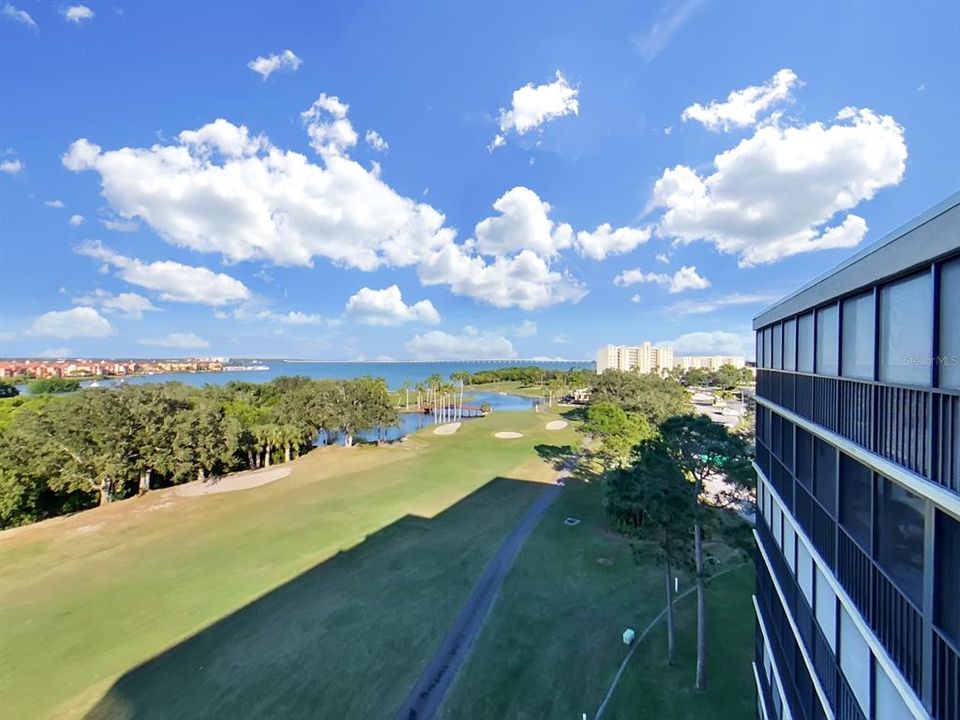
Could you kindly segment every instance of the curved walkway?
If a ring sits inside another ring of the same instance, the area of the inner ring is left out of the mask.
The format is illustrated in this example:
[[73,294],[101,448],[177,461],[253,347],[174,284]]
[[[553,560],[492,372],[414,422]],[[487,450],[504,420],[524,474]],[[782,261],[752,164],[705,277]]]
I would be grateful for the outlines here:
[[510,568],[527,537],[560,492],[561,486],[554,485],[546,488],[538,497],[531,508],[505,539],[487,566],[444,639],[397,715],[397,720],[429,720],[434,718],[454,678],[466,659],[473,642],[478,634]]

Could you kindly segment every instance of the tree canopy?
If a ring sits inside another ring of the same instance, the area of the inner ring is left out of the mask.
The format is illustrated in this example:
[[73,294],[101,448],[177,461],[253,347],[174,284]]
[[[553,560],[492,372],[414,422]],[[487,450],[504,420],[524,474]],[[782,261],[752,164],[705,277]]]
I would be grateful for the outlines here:
[[356,433],[375,430],[382,439],[386,429],[397,422],[396,405],[383,380],[369,377],[339,381],[281,377],[264,384],[233,382],[221,387],[194,388],[174,383],[87,389],[68,395],[44,395],[4,400],[0,438],[0,527],[26,523],[125,497],[157,487],[209,477],[241,469],[265,467],[274,462],[287,461],[313,446],[318,438],[352,444]]

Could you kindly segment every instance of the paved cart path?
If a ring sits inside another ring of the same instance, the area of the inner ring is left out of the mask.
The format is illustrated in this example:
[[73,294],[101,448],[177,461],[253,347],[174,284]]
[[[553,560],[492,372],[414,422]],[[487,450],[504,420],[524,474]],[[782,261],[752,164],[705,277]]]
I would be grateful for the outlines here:
[[397,715],[397,720],[429,720],[434,718],[454,678],[466,659],[473,642],[478,634],[511,566],[527,537],[562,489],[558,484],[544,489],[528,512],[508,535],[485,569],[480,579],[436,652]]

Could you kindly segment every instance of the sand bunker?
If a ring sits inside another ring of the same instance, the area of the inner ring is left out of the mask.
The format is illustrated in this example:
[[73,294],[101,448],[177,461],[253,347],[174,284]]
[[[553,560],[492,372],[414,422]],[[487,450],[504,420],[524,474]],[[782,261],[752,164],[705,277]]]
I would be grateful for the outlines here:
[[495,437],[499,439],[513,439],[522,438],[524,434],[520,433],[511,431],[502,431],[494,434]]
[[250,489],[269,483],[287,476],[292,471],[292,467],[277,467],[233,474],[205,482],[196,481],[175,487],[174,491],[177,496],[184,497],[191,497]]
[[438,435],[451,435],[457,432],[461,426],[461,422],[455,422],[438,426],[433,430],[433,434]]
[[545,426],[546,430],[560,430],[566,428],[568,424],[566,421],[560,420],[548,421]]

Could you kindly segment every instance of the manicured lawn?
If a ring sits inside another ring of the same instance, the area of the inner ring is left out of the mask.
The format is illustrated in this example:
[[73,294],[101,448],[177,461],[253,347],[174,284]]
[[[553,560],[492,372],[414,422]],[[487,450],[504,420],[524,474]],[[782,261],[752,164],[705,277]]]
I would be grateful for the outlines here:
[[[402,446],[321,449],[295,462],[292,475],[254,490],[183,499],[167,491],[0,535],[0,691],[4,716],[14,718],[392,717],[492,553],[541,488],[532,482],[548,480],[555,474],[532,449],[537,443],[574,441],[573,430],[549,433],[542,428],[551,417],[532,413],[496,413],[484,419],[466,422],[456,435],[441,438],[426,431]],[[521,440],[495,440],[491,433],[508,429],[526,433]]]
[[[634,563],[627,542],[607,531],[600,502],[600,488],[595,484],[570,484],[529,538],[511,572],[468,661],[441,710],[444,720],[580,718],[582,712],[592,719],[627,649],[620,639],[626,626],[641,631],[664,606],[662,570],[652,566],[640,568]],[[751,609],[752,571],[745,567],[713,582],[708,597],[710,651],[708,661],[711,685],[703,696],[693,693],[693,596],[680,602],[677,669],[664,667],[665,633],[655,633],[638,649],[604,717],[608,720],[646,718],[752,718],[753,692],[750,688],[753,629]],[[566,526],[562,520],[571,515],[582,519],[577,527]]]

